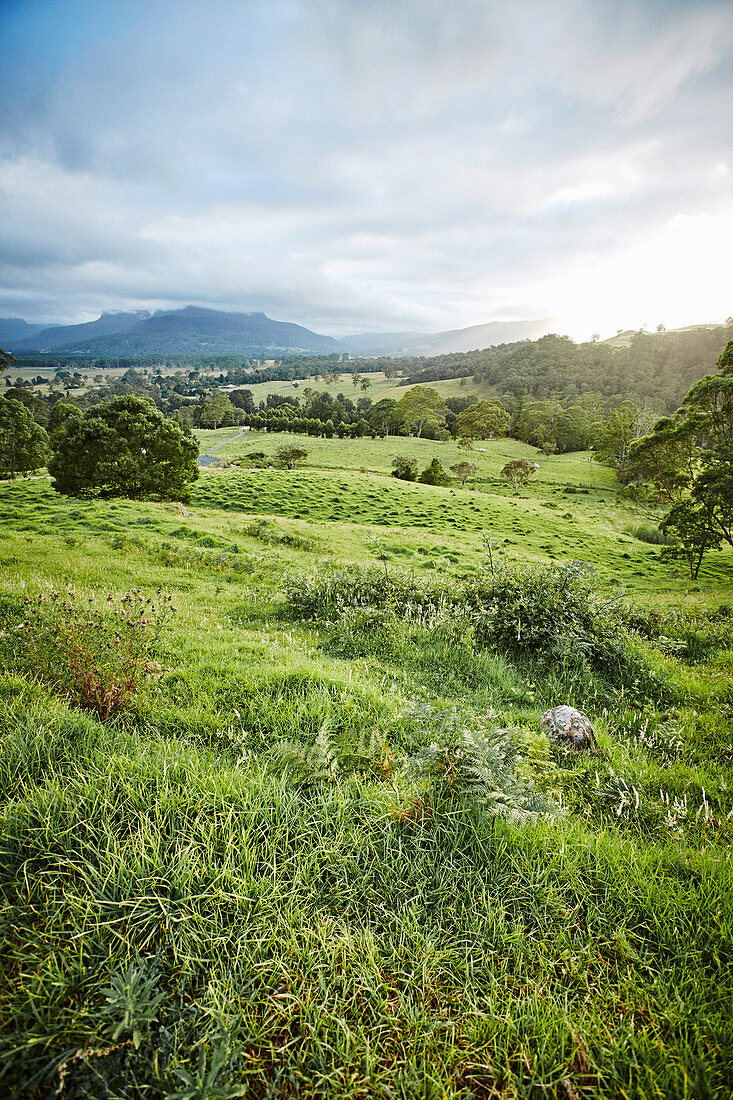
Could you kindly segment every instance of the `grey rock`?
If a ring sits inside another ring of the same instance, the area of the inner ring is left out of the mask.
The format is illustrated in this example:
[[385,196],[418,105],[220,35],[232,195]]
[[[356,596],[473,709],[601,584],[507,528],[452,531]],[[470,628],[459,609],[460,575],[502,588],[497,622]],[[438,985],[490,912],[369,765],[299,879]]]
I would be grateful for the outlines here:
[[549,710],[542,715],[541,725],[551,741],[581,750],[597,747],[594,729],[587,716],[574,708],[567,705],[560,705]]

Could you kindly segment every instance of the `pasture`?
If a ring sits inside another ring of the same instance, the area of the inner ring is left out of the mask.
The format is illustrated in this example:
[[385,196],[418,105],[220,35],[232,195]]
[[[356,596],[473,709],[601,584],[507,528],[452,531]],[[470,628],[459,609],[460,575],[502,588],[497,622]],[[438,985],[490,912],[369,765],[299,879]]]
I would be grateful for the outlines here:
[[[472,451],[478,474],[466,489],[399,482],[389,475],[393,456],[451,464],[464,456],[454,444],[412,439],[325,440],[246,432],[195,483],[190,504],[69,499],[54,493],[45,477],[0,485],[0,788],[1,1094],[15,1097],[113,1098],[339,1097],[444,1100],[726,1097],[733,1091],[731,840],[733,809],[732,717],[733,553],[710,554],[696,583],[633,532],[649,519],[617,498],[613,475],[581,454],[546,459],[518,498],[498,475],[505,461],[537,453],[508,439]],[[173,618],[146,651],[127,704],[105,718],[80,693],[79,654],[103,676],[105,625],[119,606],[153,607],[170,593]],[[536,815],[494,813],[418,770],[431,745],[454,747],[461,730],[485,730],[508,755],[501,790],[531,789],[545,808]],[[540,731],[540,715],[560,701],[585,709],[595,724],[599,750],[585,757],[554,750]],[[292,443],[310,452],[293,472],[269,467],[277,447]],[[202,432],[207,448],[235,432]]]

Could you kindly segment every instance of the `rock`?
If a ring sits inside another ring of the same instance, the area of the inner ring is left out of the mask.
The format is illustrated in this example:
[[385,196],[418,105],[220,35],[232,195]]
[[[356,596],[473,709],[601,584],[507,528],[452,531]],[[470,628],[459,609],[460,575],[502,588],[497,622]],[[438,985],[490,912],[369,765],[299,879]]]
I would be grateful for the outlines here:
[[596,748],[597,744],[593,727],[586,715],[572,707],[565,705],[560,705],[549,710],[542,715],[541,725],[551,741],[561,744],[567,744],[579,750],[583,749]]

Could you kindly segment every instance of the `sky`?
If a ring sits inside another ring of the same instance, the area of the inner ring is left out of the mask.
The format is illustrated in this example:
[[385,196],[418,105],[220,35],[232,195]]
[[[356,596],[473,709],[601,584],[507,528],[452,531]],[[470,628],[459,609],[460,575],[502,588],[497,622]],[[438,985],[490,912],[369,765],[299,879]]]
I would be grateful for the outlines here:
[[722,321],[733,313],[733,6],[730,0],[129,0],[0,0],[4,79],[0,119],[0,316],[64,323],[91,320],[103,310],[179,308],[188,304],[238,311],[259,311],[333,335],[385,331],[435,332],[498,320],[552,319],[550,329],[580,340],[621,330]]

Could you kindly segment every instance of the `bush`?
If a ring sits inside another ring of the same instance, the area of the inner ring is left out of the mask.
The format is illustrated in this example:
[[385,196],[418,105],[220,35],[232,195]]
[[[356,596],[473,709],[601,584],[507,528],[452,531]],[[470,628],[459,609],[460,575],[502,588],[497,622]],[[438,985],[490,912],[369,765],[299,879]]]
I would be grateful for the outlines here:
[[661,545],[665,546],[676,545],[678,540],[656,527],[649,524],[640,524],[638,525],[628,525],[624,527],[624,533],[630,535],[640,541],[653,545]]
[[421,473],[418,480],[422,483],[432,485],[446,486],[450,484],[450,479],[439,458],[435,457],[431,462]]
[[401,614],[423,616],[433,614],[448,603],[445,590],[438,584],[420,579],[411,574],[393,572],[388,575],[377,569],[353,566],[335,570],[327,568],[318,570],[309,575],[294,578],[285,583],[286,611],[298,618],[320,620],[337,620],[347,609],[362,608],[395,608]]
[[[356,609],[384,609],[394,619],[404,620],[419,628],[432,629],[437,622],[451,616],[465,624],[479,649],[489,647],[516,658],[526,657],[561,671],[582,670],[604,675],[609,681],[659,693],[664,686],[641,649],[641,639],[634,640],[632,610],[617,597],[604,596],[597,588],[584,562],[561,566],[518,570],[500,569],[490,578],[483,574],[449,586],[401,573],[386,574],[356,567],[323,571],[289,581],[286,587],[287,612],[297,617],[337,623]],[[382,618],[365,618],[363,629],[384,627]]]
[[68,588],[64,593],[55,590],[25,600],[26,620],[17,628],[28,660],[35,674],[75,705],[95,712],[101,720],[115,716],[129,706],[145,678],[151,678],[162,670],[155,658],[162,633],[172,617],[171,597],[158,590],[155,596],[146,597],[137,589],[127,592],[117,601],[111,593],[102,602],[93,593],[84,598]]
[[396,458],[392,461],[393,471],[392,476],[402,480],[411,481],[415,481],[417,476],[417,459],[402,456]]

